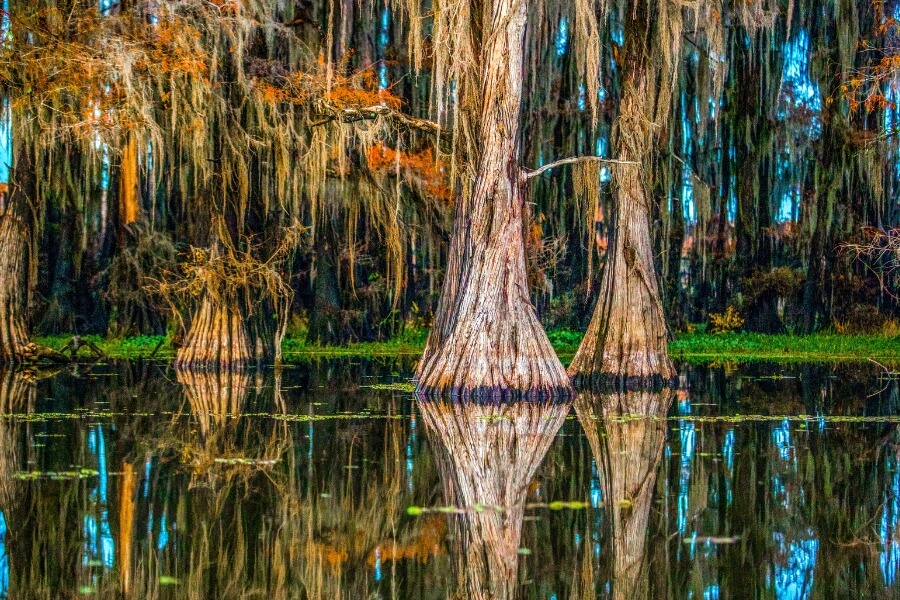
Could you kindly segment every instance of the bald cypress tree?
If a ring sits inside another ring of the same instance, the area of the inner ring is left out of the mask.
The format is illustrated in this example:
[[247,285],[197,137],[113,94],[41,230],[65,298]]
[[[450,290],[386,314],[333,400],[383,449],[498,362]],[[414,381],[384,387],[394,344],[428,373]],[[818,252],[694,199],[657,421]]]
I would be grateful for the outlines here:
[[612,182],[615,206],[606,266],[592,320],[568,372],[577,379],[593,378],[598,375],[617,378],[671,378],[676,374],[668,355],[667,343],[668,333],[655,266],[650,227],[653,199],[647,187],[655,157],[655,144],[668,119],[682,33],[682,6],[667,0],[640,0],[623,5],[624,39],[620,63],[622,86],[618,115],[613,131],[613,144],[617,158],[622,164],[614,165]]

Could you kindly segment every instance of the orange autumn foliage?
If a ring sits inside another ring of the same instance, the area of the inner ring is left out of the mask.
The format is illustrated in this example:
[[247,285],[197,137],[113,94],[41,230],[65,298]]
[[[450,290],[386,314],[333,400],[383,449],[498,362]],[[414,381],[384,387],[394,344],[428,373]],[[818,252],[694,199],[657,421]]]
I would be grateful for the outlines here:
[[[376,75],[371,67],[346,77],[337,78],[333,87],[325,94],[325,98],[339,109],[363,108],[382,105],[395,110],[401,108],[402,100],[387,89],[381,89],[378,84]],[[353,53],[348,53],[345,61]]]
[[[366,561],[373,568],[378,560],[383,561],[415,560],[426,563],[430,557],[440,555],[443,550],[443,541],[447,533],[447,521],[445,515],[433,515],[421,521],[421,527],[405,544],[398,544],[396,540],[389,539],[382,542],[368,553]],[[343,538],[332,543],[312,542],[305,553],[309,558],[321,559],[335,572],[350,560],[351,554],[357,556],[361,549],[353,538]]]
[[433,150],[429,148],[416,153],[398,152],[384,145],[376,145],[369,148],[367,152],[367,161],[370,171],[387,174],[394,172],[399,168],[408,182],[420,186],[427,195],[445,201],[452,201],[453,197],[448,181],[447,170],[443,161],[435,159]]
[[375,567],[377,557],[382,561],[415,560],[423,563],[427,562],[430,557],[439,555],[442,550],[443,541],[447,532],[447,518],[442,515],[433,515],[426,519],[422,520],[421,530],[406,545],[399,545],[395,542],[391,541],[383,543],[370,553],[367,560],[369,567]]

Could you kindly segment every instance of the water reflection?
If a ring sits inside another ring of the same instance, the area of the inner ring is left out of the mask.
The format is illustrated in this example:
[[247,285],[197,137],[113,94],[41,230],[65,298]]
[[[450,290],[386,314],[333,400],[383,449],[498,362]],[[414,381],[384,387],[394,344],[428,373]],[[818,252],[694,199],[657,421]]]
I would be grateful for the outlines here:
[[[10,587],[11,563],[8,549],[11,537],[9,520],[14,517],[19,490],[14,476],[21,468],[23,460],[20,444],[20,434],[21,424],[0,418],[0,598],[6,598]],[[0,368],[0,414],[7,414],[18,411],[23,411],[33,408],[35,392],[34,378],[32,374],[7,368]]]
[[896,382],[873,369],[801,365],[789,367],[696,367],[686,370],[676,396],[632,393],[576,398],[574,405],[514,403],[502,406],[418,401],[402,391],[361,386],[404,378],[397,366],[348,361],[287,369],[280,379],[270,374],[181,374],[147,366],[99,367],[89,374],[40,375],[0,370],[0,598],[340,598],[428,599],[453,597],[538,599],[651,598],[734,598],[897,597],[900,560],[900,402]]
[[460,510],[452,519],[452,549],[458,588],[457,597],[478,600],[511,600],[519,597],[519,561],[525,505],[530,483],[570,409],[570,403],[514,401],[509,403],[420,399],[417,404],[438,463],[445,503]]
[[594,461],[598,467],[612,553],[611,597],[618,599],[643,599],[657,596],[656,591],[651,595],[647,551],[650,510],[653,504],[656,480],[666,438],[666,417],[672,397],[671,390],[656,391],[627,391],[603,394],[584,392],[579,394],[574,407],[590,445]]

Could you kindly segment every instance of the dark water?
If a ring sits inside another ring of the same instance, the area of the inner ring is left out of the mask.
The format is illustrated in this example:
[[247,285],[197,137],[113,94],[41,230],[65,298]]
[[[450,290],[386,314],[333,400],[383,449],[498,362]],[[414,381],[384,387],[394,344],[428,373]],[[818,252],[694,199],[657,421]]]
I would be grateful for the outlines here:
[[51,376],[5,372],[0,379],[0,598],[435,598],[881,598],[900,597],[900,400],[897,383],[876,366],[766,365],[685,367],[681,390],[668,394],[583,395],[569,403],[489,405],[418,402],[406,391],[362,387],[406,381],[408,365],[341,360],[288,369],[281,376],[178,376],[160,365],[127,366]]

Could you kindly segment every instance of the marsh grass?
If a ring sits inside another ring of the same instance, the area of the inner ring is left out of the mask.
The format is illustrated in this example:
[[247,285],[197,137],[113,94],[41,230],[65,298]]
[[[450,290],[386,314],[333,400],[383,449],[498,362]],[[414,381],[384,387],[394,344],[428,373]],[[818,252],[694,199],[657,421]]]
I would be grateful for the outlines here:
[[[847,362],[871,360],[888,363],[900,363],[900,336],[890,336],[879,334],[843,334],[827,333],[803,336],[738,333],[717,334],[703,333],[682,333],[669,343],[669,350],[673,359],[695,363],[724,360],[738,362],[760,360],[834,362]],[[396,338],[381,342],[363,342],[340,346],[323,345],[307,342],[303,337],[287,337],[281,345],[285,362],[301,362],[321,358],[344,357],[404,357],[417,358],[422,352],[427,336],[427,330],[407,330]],[[152,358],[167,360],[175,357],[175,351],[166,336],[141,336],[115,339],[98,336],[82,336],[96,343],[111,359],[127,359]],[[549,331],[548,335],[557,354],[566,362],[575,354],[582,337],[581,332],[558,329]],[[59,351],[71,338],[70,334],[42,337],[37,342]]]

